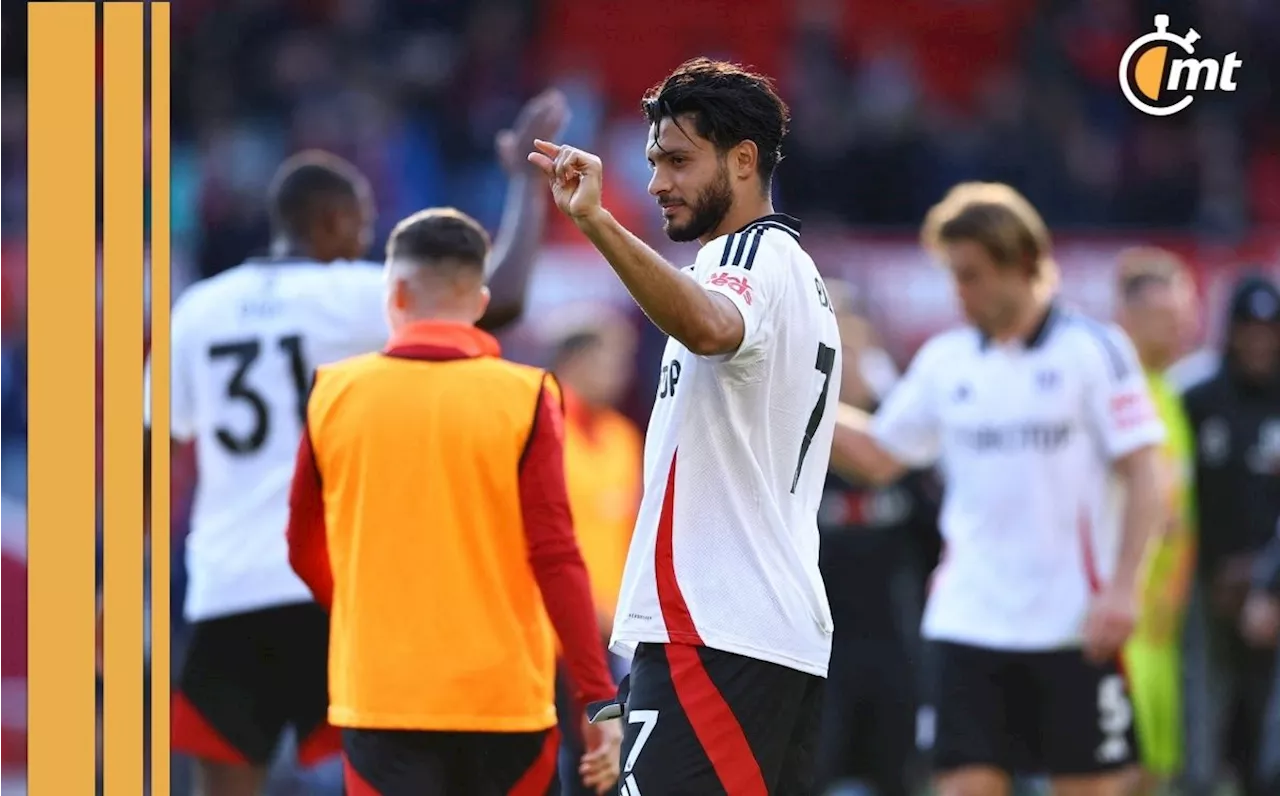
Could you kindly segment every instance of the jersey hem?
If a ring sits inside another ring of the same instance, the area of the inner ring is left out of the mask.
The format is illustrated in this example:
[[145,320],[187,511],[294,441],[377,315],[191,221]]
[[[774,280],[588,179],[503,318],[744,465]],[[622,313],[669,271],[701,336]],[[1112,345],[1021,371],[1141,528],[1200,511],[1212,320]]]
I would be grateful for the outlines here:
[[491,716],[487,717],[452,715],[384,713],[369,713],[336,707],[330,707],[328,714],[329,723],[335,726],[353,729],[401,730],[455,732],[533,732],[547,730],[557,725],[554,713],[550,716]]
[[997,640],[973,636],[965,633],[946,631],[932,631],[925,629],[921,635],[926,641],[949,643],[998,652],[1022,653],[1051,652],[1075,649],[1083,649],[1083,639],[1077,635],[1060,641],[1026,642],[1015,642],[1005,639]]
[[830,651],[828,647],[827,660],[820,663],[774,651],[765,650],[750,644],[701,634],[686,638],[689,634],[647,633],[634,633],[616,637],[610,645],[610,651],[628,657],[632,656],[638,643],[676,644],[693,644],[774,664],[823,678],[827,678]]
[[278,608],[300,605],[313,604],[314,600],[309,593],[305,595],[285,595],[257,600],[249,600],[212,609],[201,607],[200,611],[184,608],[183,617],[186,622],[193,623],[209,621]]

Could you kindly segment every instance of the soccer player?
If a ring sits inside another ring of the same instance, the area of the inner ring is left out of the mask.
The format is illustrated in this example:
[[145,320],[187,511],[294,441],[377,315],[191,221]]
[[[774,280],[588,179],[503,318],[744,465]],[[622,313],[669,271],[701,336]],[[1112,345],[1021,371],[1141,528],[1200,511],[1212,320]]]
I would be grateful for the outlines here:
[[1194,566],[1195,545],[1191,477],[1194,466],[1194,440],[1179,396],[1162,374],[1184,351],[1194,319],[1194,293],[1185,265],[1173,253],[1153,248],[1137,248],[1122,253],[1118,266],[1117,283],[1118,321],[1133,343],[1158,413],[1167,431],[1161,450],[1166,494],[1165,531],[1151,541],[1141,581],[1141,601],[1137,625],[1123,655],[1133,698],[1142,772],[1132,792],[1154,794],[1163,782],[1181,771],[1183,746],[1181,701],[1182,677],[1180,654],[1183,616]]
[[[644,97],[643,108],[651,129],[646,152],[653,172],[648,189],[662,209],[666,234],[674,241],[702,243],[693,266],[675,268],[621,225],[601,204],[602,163],[588,152],[540,140],[529,158],[546,172],[557,205],[599,250],[649,318],[669,336],[646,440],[644,493],[625,568],[611,642],[612,651],[633,658],[625,707],[623,794],[809,794],[822,687],[830,653],[832,622],[818,566],[817,512],[828,462],[842,361],[839,334],[821,276],[799,243],[800,222],[773,211],[770,188],[789,114],[768,78],[702,57],[683,64]],[[597,716],[617,713],[616,706],[598,706]]]
[[931,752],[940,796],[998,796],[1009,793],[1011,773],[1046,773],[1059,796],[1105,796],[1121,792],[1134,757],[1131,704],[1117,658],[1134,625],[1139,565],[1162,512],[1158,447],[1165,436],[1132,345],[1119,329],[1086,318],[1054,302],[1056,279],[1048,232],[1036,211],[1008,185],[970,183],[957,186],[927,216],[921,237],[950,269],[968,324],[928,340],[874,417],[843,405],[833,456],[836,466],[887,483],[911,468],[938,462],[945,484],[941,522],[944,550],[926,606],[922,632],[934,645],[936,723]]
[[[347,792],[385,796],[451,796],[455,794],[557,794],[554,627],[580,700],[603,700],[615,692],[600,643],[588,576],[575,540],[564,477],[563,420],[558,389],[547,373],[502,360],[496,339],[475,327],[488,302],[484,273],[489,241],[481,226],[463,214],[448,209],[423,211],[399,223],[387,244],[387,311],[393,332],[386,349],[319,368],[310,397],[292,485],[288,530],[290,563],[331,617],[329,721],[342,729]],[[621,731],[616,721],[587,727],[581,776],[599,794],[616,782]]]
[[[284,535],[289,482],[313,366],[382,347],[387,337],[382,270],[361,259],[372,237],[373,207],[367,180],[350,164],[326,153],[307,152],[286,160],[273,181],[269,201],[273,238],[270,258],[254,259],[190,287],[179,297],[172,314],[171,434],[177,443],[196,442],[198,480],[186,556],[189,584],[183,612],[193,631],[173,695],[172,748],[196,759],[197,787],[204,796],[246,796],[260,792],[268,763],[285,727],[292,726],[298,738],[300,763],[315,763],[338,750],[337,733],[325,726],[328,619],[289,567]],[[566,114],[563,97],[551,92],[531,101],[499,146],[506,163],[514,166],[506,214],[495,254],[497,298],[482,323],[492,328],[521,313],[524,287],[545,219],[545,187],[513,152],[524,141],[559,130]]]

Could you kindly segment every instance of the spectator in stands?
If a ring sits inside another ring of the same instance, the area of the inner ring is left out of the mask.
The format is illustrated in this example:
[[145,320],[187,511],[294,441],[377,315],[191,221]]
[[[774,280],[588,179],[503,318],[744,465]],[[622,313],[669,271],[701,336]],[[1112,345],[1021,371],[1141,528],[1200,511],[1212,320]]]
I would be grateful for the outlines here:
[[[643,488],[643,434],[617,409],[634,371],[636,334],[628,319],[604,307],[595,306],[558,313],[558,328],[548,332],[553,349],[552,370],[562,387],[565,413],[564,451],[566,483],[578,543],[589,573],[603,647],[607,648],[625,561]],[[563,744],[560,757],[562,790],[566,796],[587,796],[595,791],[585,787],[575,772],[583,753],[579,719],[584,707],[574,702],[563,668],[558,679],[558,704]],[[627,662],[609,653],[610,668],[617,681],[624,675]]]
[[1257,556],[1270,541],[1280,515],[1280,288],[1258,275],[1242,278],[1231,298],[1225,352],[1217,374],[1186,392],[1185,407],[1197,441],[1196,472],[1199,543],[1198,571],[1185,632],[1186,702],[1186,794],[1202,796],[1214,793],[1224,757],[1246,783],[1245,793],[1258,796],[1275,792],[1259,789],[1251,774],[1257,769],[1263,713],[1271,687],[1275,650],[1250,647],[1240,635],[1240,616]]

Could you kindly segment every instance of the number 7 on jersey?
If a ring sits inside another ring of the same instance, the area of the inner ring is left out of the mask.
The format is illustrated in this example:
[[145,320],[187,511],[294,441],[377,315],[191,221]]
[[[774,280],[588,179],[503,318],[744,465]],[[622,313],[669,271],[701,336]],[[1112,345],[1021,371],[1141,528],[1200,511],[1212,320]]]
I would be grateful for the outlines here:
[[823,385],[815,405],[810,415],[802,442],[790,490],[793,495],[796,491],[805,459],[823,417],[835,362],[836,349],[819,342],[816,359],[815,368],[824,375]]

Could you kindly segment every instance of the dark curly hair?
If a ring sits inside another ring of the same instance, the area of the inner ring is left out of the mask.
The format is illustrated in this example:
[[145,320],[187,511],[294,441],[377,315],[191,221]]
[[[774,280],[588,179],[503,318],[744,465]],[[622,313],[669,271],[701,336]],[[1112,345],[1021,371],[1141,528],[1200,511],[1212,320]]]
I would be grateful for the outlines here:
[[678,117],[688,114],[692,116],[697,134],[708,140],[722,153],[745,140],[753,140],[759,151],[758,169],[763,186],[769,186],[775,169],[782,158],[781,145],[788,129],[790,110],[778,94],[771,79],[732,63],[700,57],[687,61],[645,94],[642,101],[643,113],[654,129],[655,141],[658,122],[668,117],[678,124]]

